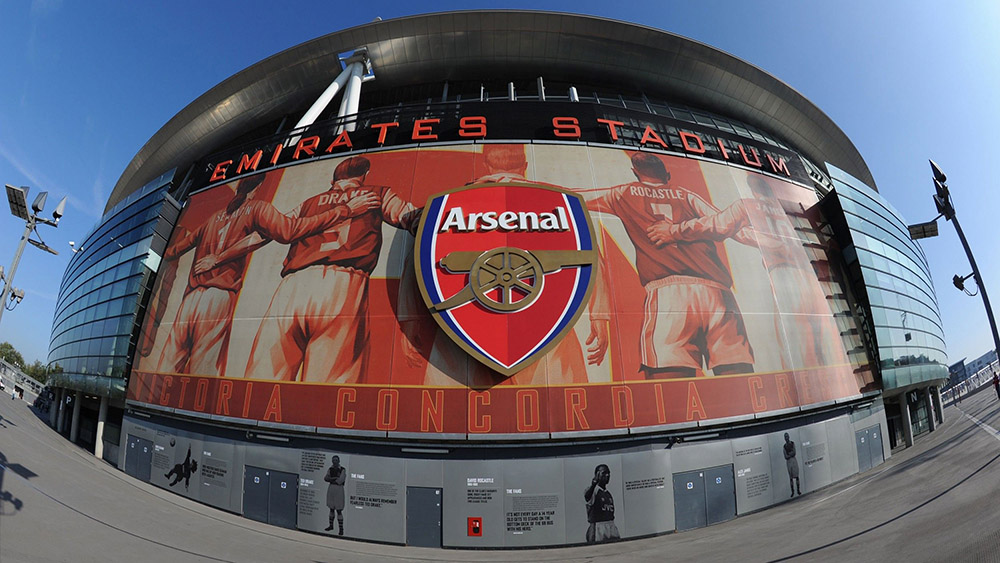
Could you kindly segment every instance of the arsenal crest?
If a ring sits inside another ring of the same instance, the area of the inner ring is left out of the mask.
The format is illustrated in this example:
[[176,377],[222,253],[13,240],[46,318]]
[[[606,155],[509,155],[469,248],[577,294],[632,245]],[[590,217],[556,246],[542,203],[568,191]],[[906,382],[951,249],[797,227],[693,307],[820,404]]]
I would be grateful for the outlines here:
[[432,196],[425,207],[417,233],[415,265],[420,292],[436,321],[451,338],[476,359],[500,373],[510,376],[538,359],[563,338],[581,314],[594,283],[597,254],[592,224],[583,199],[573,192],[553,187],[511,182],[464,188]]

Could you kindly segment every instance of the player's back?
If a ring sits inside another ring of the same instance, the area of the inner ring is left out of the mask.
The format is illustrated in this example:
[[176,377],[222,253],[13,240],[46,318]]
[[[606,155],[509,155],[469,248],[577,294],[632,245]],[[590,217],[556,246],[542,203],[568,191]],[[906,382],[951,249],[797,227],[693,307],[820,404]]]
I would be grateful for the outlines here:
[[[253,231],[254,209],[255,205],[268,205],[262,202],[251,200],[245,202],[231,214],[223,210],[213,214],[204,226],[203,234],[196,247],[193,261],[195,262],[209,255],[218,255],[235,243]],[[221,264],[202,274],[195,274],[192,267],[188,288],[203,287],[213,287],[233,291],[241,290],[245,270],[246,258],[242,257]]]
[[676,275],[690,276],[711,280],[728,287],[732,285],[732,278],[719,255],[716,243],[709,241],[681,242],[658,246],[650,240],[647,233],[649,228],[658,222],[678,223],[703,216],[699,206],[711,207],[686,188],[636,182],[614,188],[606,197],[612,210],[621,220],[636,250],[636,267],[642,284]]
[[[283,267],[282,276],[313,265],[333,265],[360,270],[370,274],[375,268],[382,242],[381,226],[383,215],[381,208],[375,208],[337,223],[332,229],[291,242]],[[337,186],[304,202],[300,207],[299,217],[312,217],[331,210],[340,205],[346,205],[354,196],[372,192],[383,202],[389,189],[384,186],[359,185],[342,188]]]

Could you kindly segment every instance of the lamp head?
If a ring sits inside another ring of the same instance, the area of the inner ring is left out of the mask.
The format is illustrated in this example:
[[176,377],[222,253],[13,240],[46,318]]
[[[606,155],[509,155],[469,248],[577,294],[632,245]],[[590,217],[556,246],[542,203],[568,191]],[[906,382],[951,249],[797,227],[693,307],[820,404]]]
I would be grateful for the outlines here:
[[38,194],[35,199],[32,205],[32,211],[36,214],[41,212],[44,208],[45,203],[47,198],[47,192],[43,191]]
[[947,176],[933,160],[929,160],[933,175],[935,180],[943,184],[947,181]]
[[56,208],[53,212],[53,217],[56,222],[58,222],[64,214],[67,198],[64,196],[60,201]]

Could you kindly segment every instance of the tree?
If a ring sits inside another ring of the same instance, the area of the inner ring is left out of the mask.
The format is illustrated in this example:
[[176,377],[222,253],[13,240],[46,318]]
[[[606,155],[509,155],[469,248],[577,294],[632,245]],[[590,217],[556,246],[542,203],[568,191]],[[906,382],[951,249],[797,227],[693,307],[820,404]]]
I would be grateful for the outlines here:
[[24,373],[30,377],[42,383],[46,383],[48,378],[48,371],[46,365],[36,359],[33,363],[27,366],[23,369]]
[[5,341],[0,343],[0,358],[19,369],[25,369],[25,363],[22,354],[16,350],[13,345]]

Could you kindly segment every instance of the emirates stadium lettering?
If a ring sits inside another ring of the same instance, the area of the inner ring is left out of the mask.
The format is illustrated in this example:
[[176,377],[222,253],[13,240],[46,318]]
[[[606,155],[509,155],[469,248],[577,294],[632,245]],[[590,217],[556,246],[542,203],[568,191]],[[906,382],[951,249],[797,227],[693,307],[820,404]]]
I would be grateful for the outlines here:
[[[808,175],[795,154],[776,146],[748,143],[745,138],[663,116],[637,113],[626,122],[627,109],[615,113],[620,119],[611,119],[603,115],[600,107],[577,104],[517,102],[518,112],[500,113],[502,103],[470,103],[462,105],[483,114],[458,117],[426,117],[415,113],[408,119],[401,116],[395,121],[372,119],[359,121],[356,131],[320,127],[298,134],[280,134],[234,150],[209,157],[199,166],[195,186],[204,186],[230,181],[237,177],[291,164],[353,152],[402,145],[463,141],[468,142],[535,139],[565,142],[597,143],[662,150],[726,162],[801,181],[808,181]],[[561,113],[553,116],[553,109]]]

